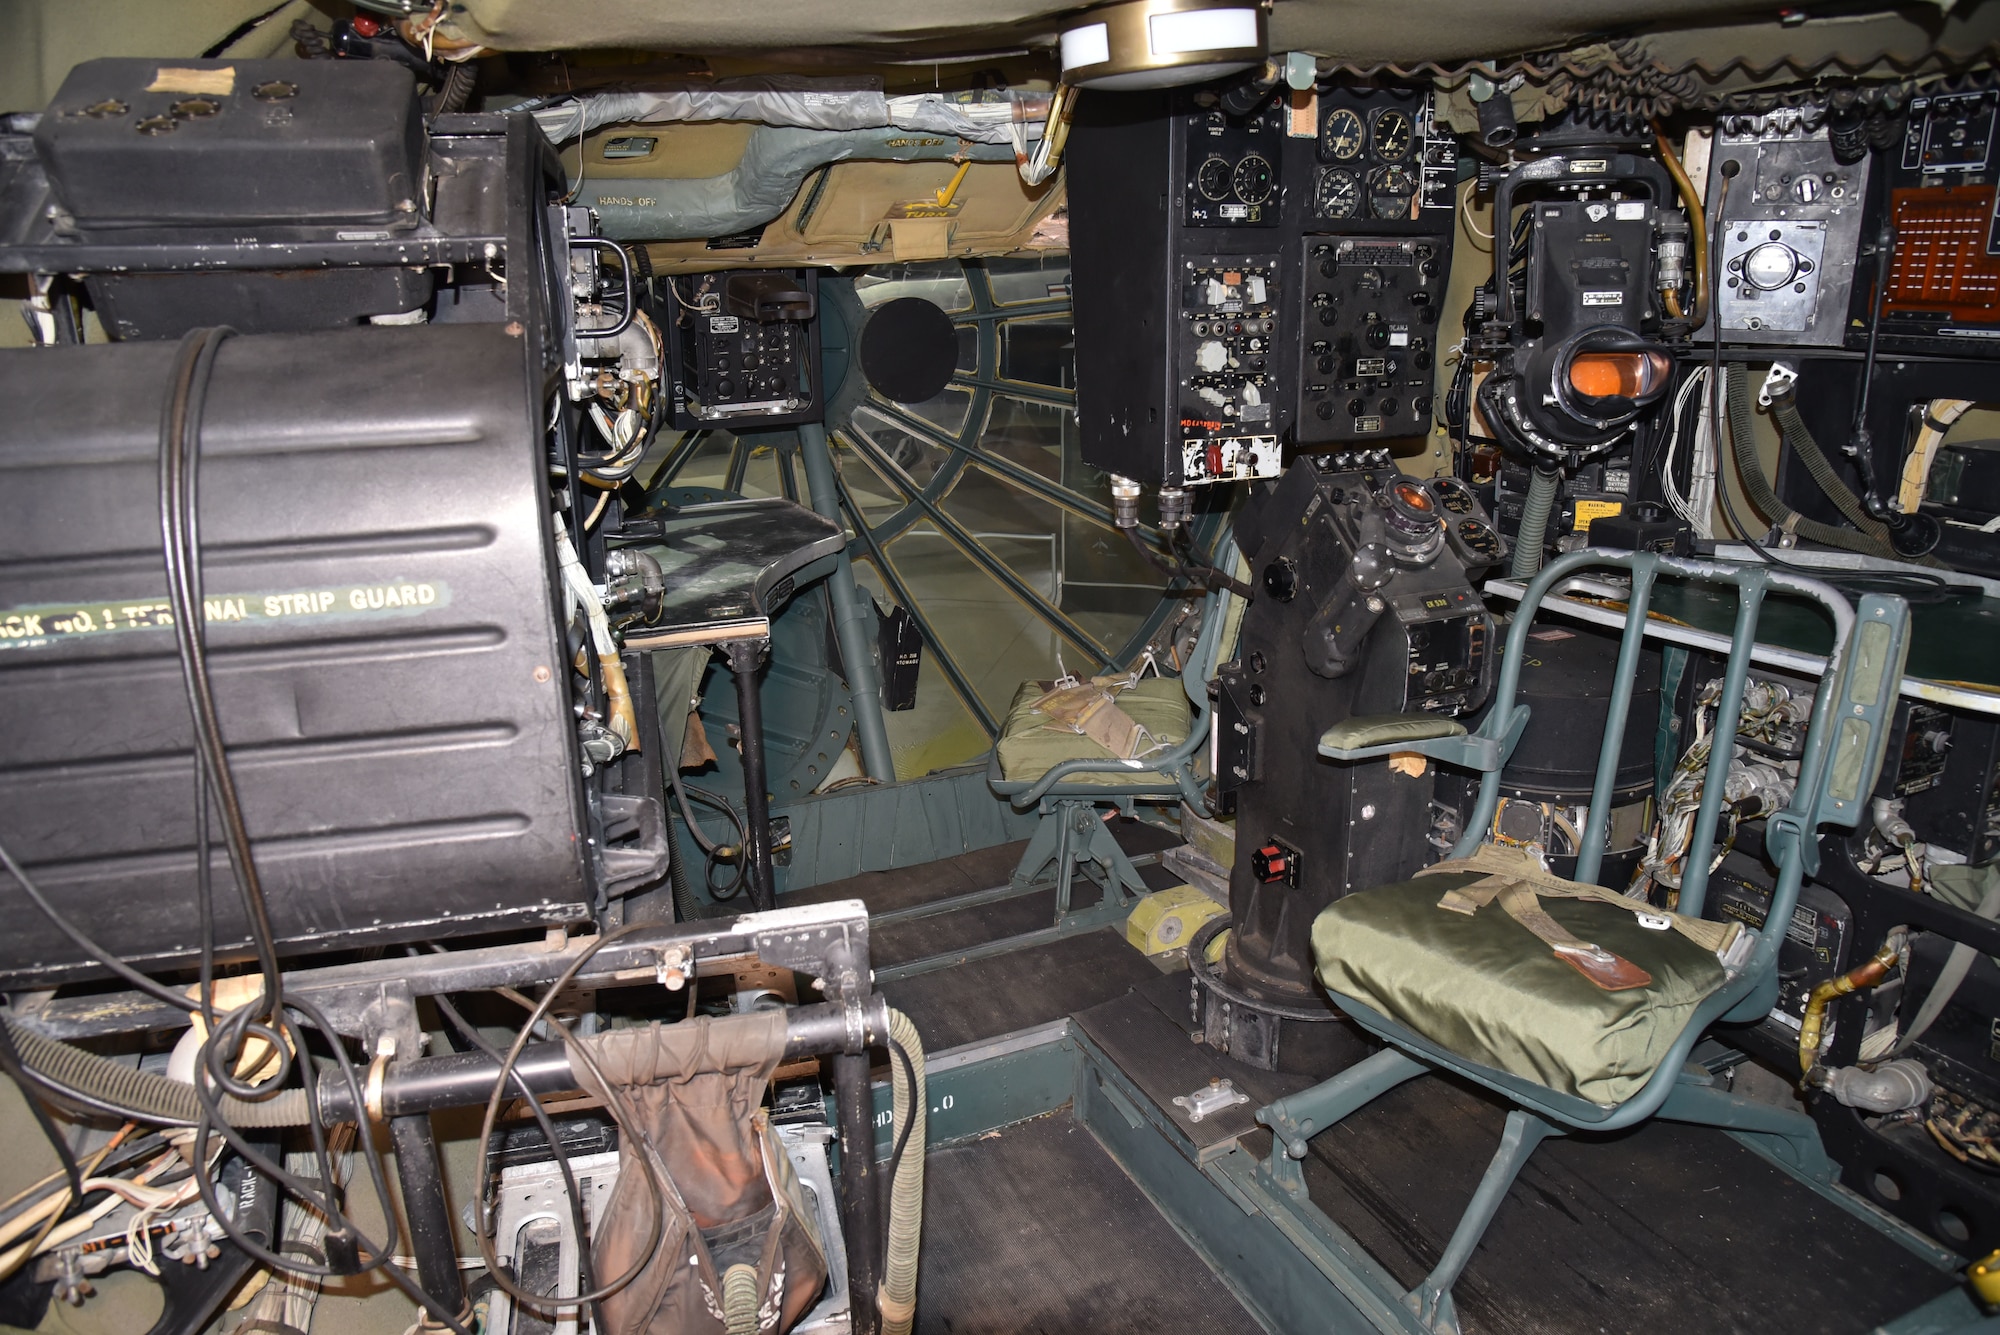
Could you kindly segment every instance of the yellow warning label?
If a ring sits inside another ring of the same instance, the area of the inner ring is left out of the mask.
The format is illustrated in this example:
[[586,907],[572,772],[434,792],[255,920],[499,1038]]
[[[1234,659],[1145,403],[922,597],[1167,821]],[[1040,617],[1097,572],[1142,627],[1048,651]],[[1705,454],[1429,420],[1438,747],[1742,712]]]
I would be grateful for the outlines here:
[[1587,533],[1592,522],[1598,518],[1614,516],[1622,513],[1623,502],[1600,500],[1577,500],[1574,507],[1574,531],[1578,533]]

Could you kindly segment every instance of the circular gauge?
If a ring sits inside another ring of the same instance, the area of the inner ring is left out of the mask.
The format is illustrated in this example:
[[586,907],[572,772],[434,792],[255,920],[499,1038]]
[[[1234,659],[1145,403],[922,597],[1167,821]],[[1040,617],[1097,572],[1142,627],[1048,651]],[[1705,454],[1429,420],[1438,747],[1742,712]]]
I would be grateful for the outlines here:
[[1368,192],[1370,211],[1379,219],[1406,219],[1410,217],[1415,191],[1415,179],[1407,168],[1393,164],[1377,168],[1368,178]]
[[1372,122],[1372,147],[1376,156],[1386,161],[1400,161],[1408,157],[1413,146],[1413,126],[1410,116],[1398,108],[1385,108],[1374,115]]
[[1211,201],[1219,201],[1229,196],[1231,180],[1231,166],[1224,158],[1211,156],[1204,161],[1198,171],[1196,180],[1197,188],[1204,197]]
[[1468,518],[1460,521],[1457,526],[1458,535],[1465,548],[1483,558],[1497,561],[1502,553],[1500,540],[1491,528],[1477,519]]
[[1444,508],[1455,515],[1471,515],[1475,508],[1475,499],[1465,483],[1456,478],[1447,476],[1433,479],[1430,485]]
[[1233,189],[1238,199],[1247,204],[1258,205],[1269,199],[1274,183],[1274,174],[1270,163],[1262,155],[1251,153],[1237,162],[1233,175]]
[[1353,172],[1339,168],[1322,169],[1318,178],[1315,205],[1317,213],[1322,217],[1330,219],[1347,219],[1355,216],[1361,209],[1361,184]]
[[1338,161],[1351,161],[1361,154],[1364,144],[1364,128],[1360,116],[1350,108],[1338,107],[1330,113],[1323,124],[1321,134],[1321,148],[1326,155]]

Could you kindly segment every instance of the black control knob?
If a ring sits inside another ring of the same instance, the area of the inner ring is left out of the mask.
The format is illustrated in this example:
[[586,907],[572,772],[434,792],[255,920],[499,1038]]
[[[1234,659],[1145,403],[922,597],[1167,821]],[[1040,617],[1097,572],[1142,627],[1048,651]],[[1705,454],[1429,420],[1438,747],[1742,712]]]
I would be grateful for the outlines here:
[[1364,335],[1365,340],[1370,347],[1378,349],[1385,348],[1389,342],[1390,334],[1387,326],[1379,322],[1371,322],[1367,328]]
[[726,399],[734,392],[734,385],[729,379],[725,378],[716,381],[716,390],[718,397]]
[[1326,376],[1334,375],[1338,361],[1331,355],[1320,355],[1315,363],[1318,374]]
[[1315,406],[1315,415],[1322,420],[1330,420],[1334,414],[1334,407],[1332,403],[1323,400]]
[[1361,417],[1365,411],[1365,401],[1361,398],[1357,397],[1349,400],[1347,404],[1348,414],[1354,417]]
[[1414,415],[1421,416],[1428,414],[1431,408],[1431,399],[1427,396],[1420,396],[1412,399],[1411,410]]
[[1338,318],[1338,313],[1334,306],[1328,305],[1319,307],[1318,314],[1319,322],[1324,326],[1330,327],[1336,323]]
[[1399,401],[1393,398],[1385,398],[1379,401],[1378,410],[1383,417],[1395,417],[1400,410]]
[[1281,558],[1267,566],[1263,573],[1262,580],[1265,590],[1279,602],[1289,602],[1296,596],[1298,585],[1296,565],[1290,558]]
[[1418,348],[1412,355],[1411,360],[1414,367],[1418,370],[1429,370],[1433,364],[1433,356],[1427,348]]

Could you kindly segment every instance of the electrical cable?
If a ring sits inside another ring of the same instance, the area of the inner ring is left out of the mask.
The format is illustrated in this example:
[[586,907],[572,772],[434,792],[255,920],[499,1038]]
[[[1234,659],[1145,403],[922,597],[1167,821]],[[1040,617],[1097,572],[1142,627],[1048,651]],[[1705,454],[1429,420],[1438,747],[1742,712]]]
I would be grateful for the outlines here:
[[[574,1236],[580,1240],[589,1236],[582,1197],[569,1156],[539,1097],[520,1074],[515,1070],[514,1079],[548,1145],[564,1184]],[[464,1017],[446,995],[438,994],[431,999],[447,1023],[475,1049],[497,1063],[503,1063],[502,1055]],[[585,1289],[595,1287],[589,1249],[579,1246],[579,1266]],[[442,947],[432,944],[432,950],[445,954]],[[485,1146],[486,1155],[490,1157],[491,1146]]]
[[[887,1180],[893,1183],[902,1163],[906,1147],[917,1119],[911,1116],[904,1123],[896,1138],[890,1161]],[[903,1045],[892,1038],[890,1042],[890,1050],[900,1063],[907,1087],[914,1090],[917,1084],[912,1058]],[[886,1218],[882,1221],[885,1237],[889,1224]]]
[[[206,1147],[211,1134],[218,1133],[250,1165],[327,1216],[330,1232],[346,1232],[355,1242],[362,1263],[350,1273],[363,1274],[377,1270],[454,1335],[472,1335],[458,1313],[446,1311],[440,1302],[390,1263],[397,1249],[375,1245],[337,1205],[338,1190],[319,1112],[315,1081],[309,1078],[302,1083],[309,1110],[308,1128],[320,1177],[311,1183],[270,1160],[217,1115],[213,1071],[198,1065],[194,1087],[204,1109],[196,1128],[196,1145]],[[329,1277],[351,1272],[276,1252],[249,1237],[222,1208],[210,1173],[196,1172],[197,1191],[219,1227],[247,1255],[267,1268]],[[328,1042],[355,1109],[366,1107],[362,1084],[344,1045],[319,1011],[307,1000],[295,996],[288,1005],[332,1041]],[[380,1153],[369,1136],[358,1136],[371,1184],[385,1220],[397,1219]],[[304,1051],[304,1034],[287,1015],[280,1020],[287,1037]]]
[[[234,775],[223,740],[206,657],[198,515],[199,433],[218,351],[234,331],[222,326],[195,329],[182,339],[162,418],[160,437],[159,502],[163,557],[167,576],[167,593],[194,733],[194,744],[221,812],[232,869],[256,951],[264,991],[252,1015],[247,1008],[234,1013],[218,1032],[229,1035],[228,1043],[214,1043],[215,1029],[205,1050],[208,1062],[223,1090],[239,1097],[256,1097],[259,1086],[236,1080],[229,1070],[252,1035],[272,1042],[278,1066],[261,1084],[268,1089],[284,1083],[292,1056],[274,1034],[283,1014],[283,990],[275,936],[250,843]],[[204,1018],[212,1013],[210,1000],[203,998]]]
[[100,946],[57,910],[4,844],[0,842],[0,862],[42,914],[75,945],[94,960],[149,997],[183,1011],[192,1013],[198,1011],[199,1005],[183,993],[168,987],[138,971]]
[[[595,1303],[622,1290],[650,1265],[666,1231],[667,1174],[645,1137],[631,1132],[636,1119],[615,1086],[604,1080],[586,1046],[578,1043],[565,1025],[554,1024],[572,1058],[581,1060],[609,1096],[607,1107],[621,1131],[621,1144],[630,1147],[653,1188],[647,1198],[653,1202],[651,1234],[627,1273],[608,1284],[561,1301],[563,1307]],[[635,923],[601,935],[549,986],[524,1023],[503,1058],[494,1087],[485,1104],[480,1133],[480,1145],[490,1147],[502,1093],[531,1034],[547,1017],[552,1002],[605,946],[647,926]],[[517,1301],[535,1309],[549,1306],[548,1296],[529,1293],[517,1287],[502,1267],[487,1229],[475,1230],[482,1257],[496,1285]]]
[[[72,1209],[81,1206],[85,1195],[83,1182],[84,1174],[67,1139],[55,1124],[44,1104],[34,1093],[6,1025],[0,1023],[0,1069],[14,1080],[45,1138],[56,1155],[69,1185]],[[57,1211],[59,1217],[67,1211]]]

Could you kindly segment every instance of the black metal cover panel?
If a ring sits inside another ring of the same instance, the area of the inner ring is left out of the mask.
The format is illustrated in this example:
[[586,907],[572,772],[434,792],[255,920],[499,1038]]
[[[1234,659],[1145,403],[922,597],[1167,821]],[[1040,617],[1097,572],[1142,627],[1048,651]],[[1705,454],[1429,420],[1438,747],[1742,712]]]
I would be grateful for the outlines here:
[[36,145],[56,197],[80,230],[229,226],[409,227],[421,220],[424,131],[411,71],[389,61],[179,60],[105,58],[74,67],[35,129]]
[[[493,325],[462,325],[234,337],[221,347],[206,404],[200,476],[206,627],[215,691],[276,929],[290,951],[581,918],[586,901],[579,780],[551,557],[538,417],[520,341]],[[171,630],[166,628],[157,493],[158,430],[176,346],[163,342],[0,352],[0,837],[60,906],[109,950],[143,961],[185,958],[197,949],[192,729]],[[78,973],[79,956],[10,880],[0,877],[0,986]],[[215,822],[217,941],[232,949],[248,939]]]

